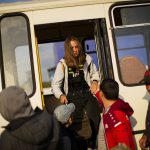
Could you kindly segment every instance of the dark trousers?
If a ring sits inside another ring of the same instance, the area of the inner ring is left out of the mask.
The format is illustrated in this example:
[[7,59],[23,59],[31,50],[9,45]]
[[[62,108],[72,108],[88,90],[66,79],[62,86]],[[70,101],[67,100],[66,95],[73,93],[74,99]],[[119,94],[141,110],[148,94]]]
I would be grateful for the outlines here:
[[68,93],[67,97],[69,101],[70,102],[74,103],[76,107],[75,116],[79,116],[78,115],[82,118],[83,113],[84,115],[84,111],[86,112],[89,120],[92,131],[92,135],[88,140],[82,141],[80,142],[85,144],[82,145],[88,145],[88,147],[95,148],[96,148],[98,129],[99,131],[99,124],[101,119],[100,114],[102,111],[102,107],[97,100],[91,93],[90,91],[83,91],[85,92],[79,91],[73,91]]

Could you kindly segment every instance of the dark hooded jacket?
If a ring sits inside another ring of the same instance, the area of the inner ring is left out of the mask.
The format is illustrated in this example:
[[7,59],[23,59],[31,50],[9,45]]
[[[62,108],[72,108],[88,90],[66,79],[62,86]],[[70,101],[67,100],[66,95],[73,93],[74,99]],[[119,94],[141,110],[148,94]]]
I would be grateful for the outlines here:
[[13,86],[12,86],[0,92],[0,112],[1,114],[6,120],[10,122],[5,128],[6,129],[2,132],[1,139],[1,145],[0,150],[56,150],[57,148],[58,143],[59,139],[59,127],[58,123],[54,117],[50,115],[47,111],[42,111],[38,109],[36,111],[32,109],[30,102],[26,94],[23,89]]

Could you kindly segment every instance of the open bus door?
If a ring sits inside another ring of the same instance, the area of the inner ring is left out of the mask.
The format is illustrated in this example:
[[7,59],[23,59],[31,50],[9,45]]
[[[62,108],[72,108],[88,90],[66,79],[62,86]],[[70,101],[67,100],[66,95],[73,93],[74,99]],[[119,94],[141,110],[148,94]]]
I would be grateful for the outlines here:
[[99,62],[100,72],[99,70],[101,78],[102,79],[107,77],[108,78],[114,78],[113,71],[111,56],[110,51],[109,43],[108,39],[108,35],[106,26],[106,22],[105,19],[101,18],[103,19],[95,20],[95,22],[94,33],[96,45],[97,47],[97,53]]
[[89,54],[93,59],[93,60],[97,67],[102,78],[108,77],[113,78],[113,72],[110,54],[109,47],[106,25],[105,19],[94,19],[90,20],[83,20],[77,21],[63,22],[53,23],[47,24],[35,25],[35,33],[37,37],[39,54],[40,58],[40,64],[42,76],[42,84],[44,95],[44,101],[46,109],[50,112],[52,112],[55,106],[55,103],[57,106],[59,99],[56,103],[56,99],[53,94],[51,90],[51,82],[52,82],[57,63],[58,63],[60,59],[64,57],[64,42],[67,36],[69,35],[73,35],[79,38],[81,42],[85,52]]

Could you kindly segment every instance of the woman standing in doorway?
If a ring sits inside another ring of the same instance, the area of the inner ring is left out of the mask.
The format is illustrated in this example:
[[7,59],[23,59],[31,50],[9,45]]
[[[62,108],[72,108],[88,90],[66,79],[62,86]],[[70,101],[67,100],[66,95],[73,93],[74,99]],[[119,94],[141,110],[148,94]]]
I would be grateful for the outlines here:
[[77,38],[73,36],[71,36],[66,38],[64,45],[65,51],[64,58],[61,59],[57,65],[52,84],[52,87],[54,95],[59,99],[62,104],[66,104],[71,102],[75,104],[76,108],[75,112],[73,114],[73,123],[70,127],[70,129],[74,134],[76,138],[78,147],[79,147],[79,150],[86,150],[89,144],[91,148],[95,148],[97,135],[100,119],[100,115],[101,109],[99,105],[93,96],[90,90],[93,89],[97,89],[99,85],[98,84],[100,80],[99,78],[99,74],[97,70],[96,66],[93,62],[91,57],[87,54],[84,53],[81,44]]

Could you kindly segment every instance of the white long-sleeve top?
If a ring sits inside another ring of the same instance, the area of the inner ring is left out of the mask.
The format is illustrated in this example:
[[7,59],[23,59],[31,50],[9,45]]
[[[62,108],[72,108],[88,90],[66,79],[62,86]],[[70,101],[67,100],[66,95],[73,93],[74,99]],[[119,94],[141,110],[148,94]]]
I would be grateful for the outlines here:
[[[56,98],[60,98],[60,97],[63,93],[61,88],[63,87],[63,89],[65,93],[67,96],[68,90],[68,68],[66,64],[64,59],[62,58],[57,65],[54,76],[52,83],[52,91]],[[98,71],[95,64],[93,62],[91,57],[89,56],[91,55],[86,54],[86,61],[83,67],[84,75],[85,80],[90,87],[93,80],[97,80],[99,83],[100,79],[99,73]],[[91,71],[88,71],[88,67],[90,64],[90,68],[89,70]]]

